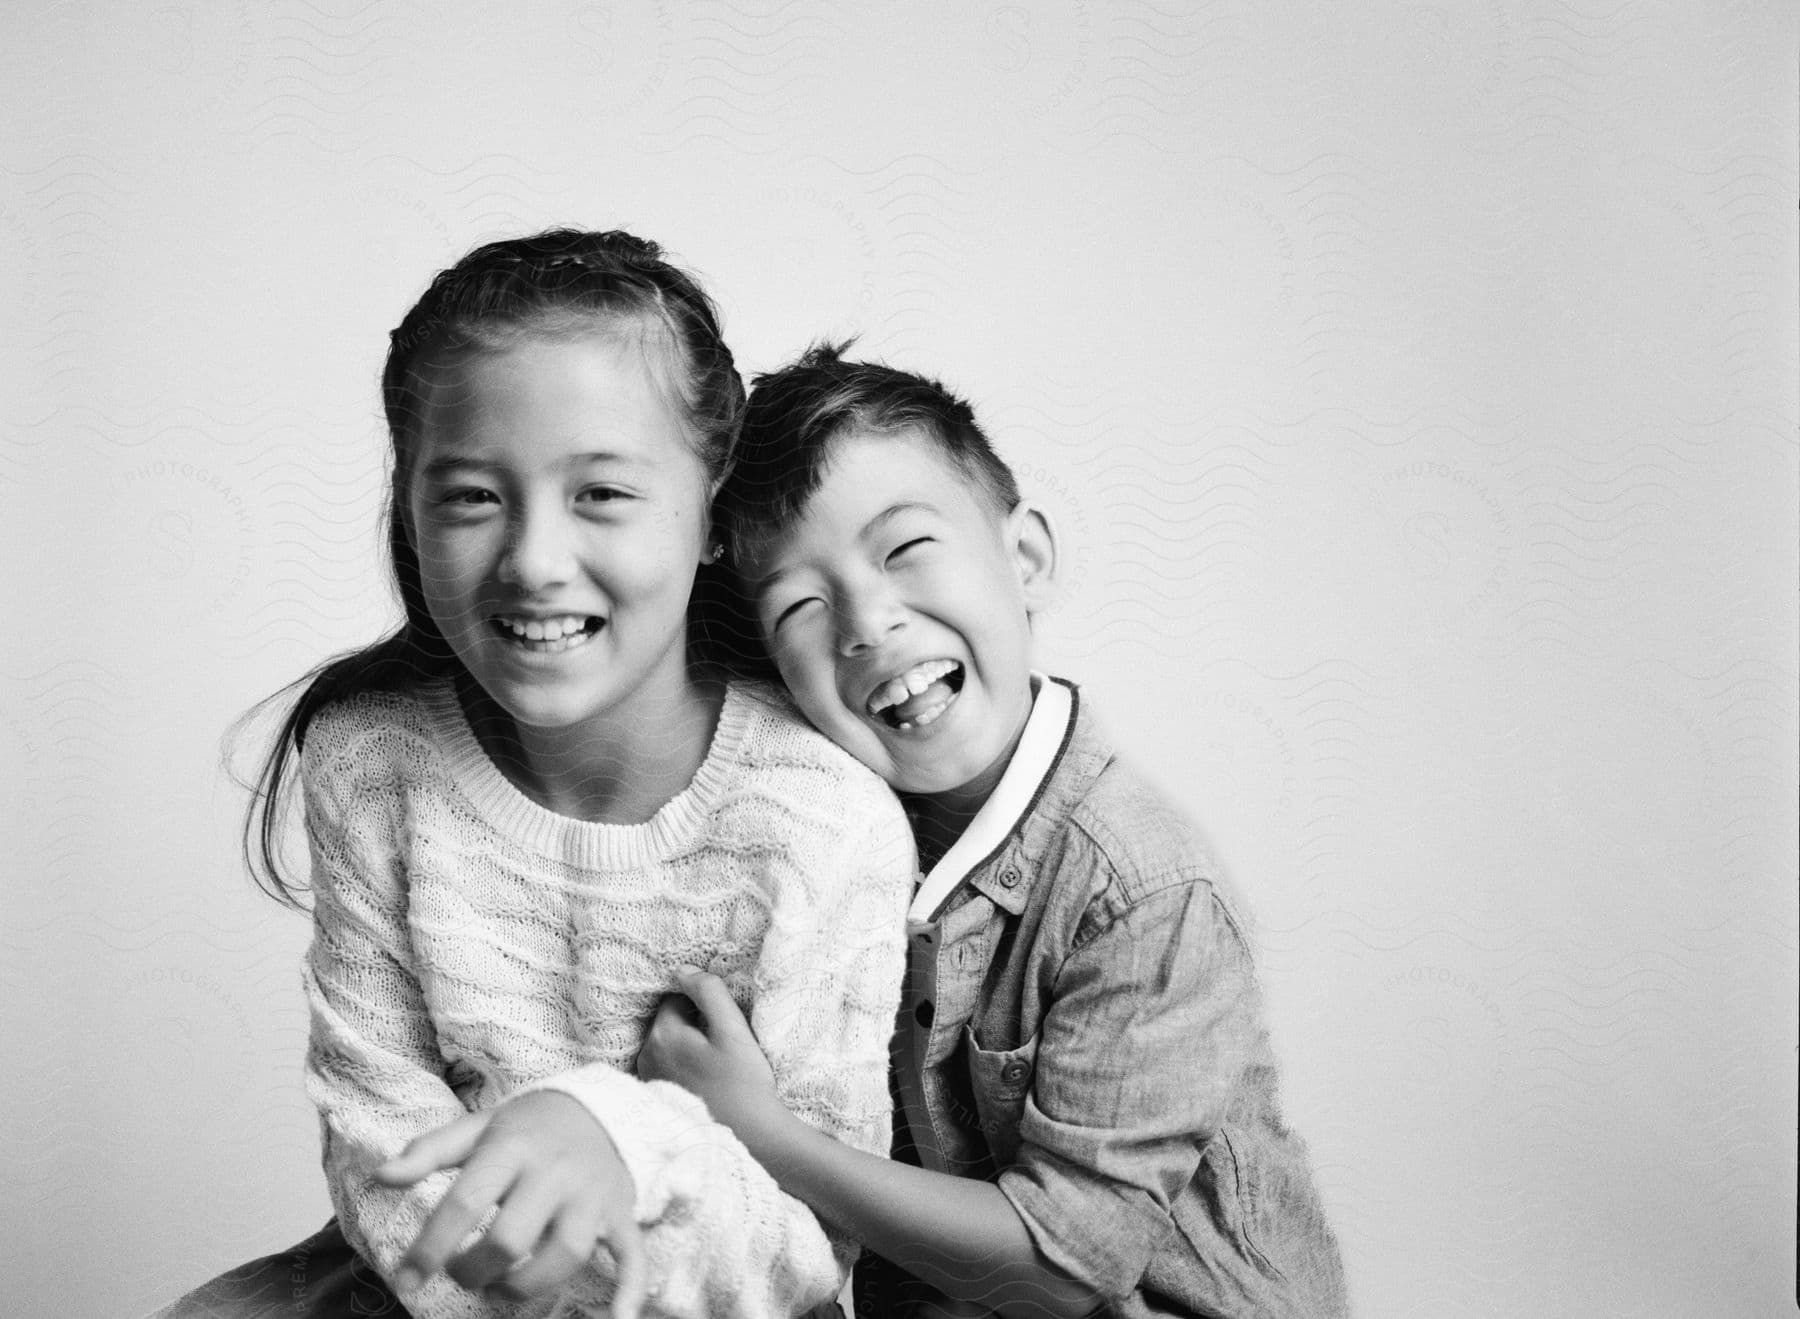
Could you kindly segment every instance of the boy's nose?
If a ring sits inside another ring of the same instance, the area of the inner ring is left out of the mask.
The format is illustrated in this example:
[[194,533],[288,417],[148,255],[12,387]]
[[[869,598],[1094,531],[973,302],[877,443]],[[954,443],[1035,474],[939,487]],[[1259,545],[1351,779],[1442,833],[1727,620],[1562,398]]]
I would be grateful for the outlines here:
[[856,655],[881,645],[894,632],[904,626],[904,612],[891,594],[870,592],[840,602],[837,612],[837,632],[840,653],[846,656]]

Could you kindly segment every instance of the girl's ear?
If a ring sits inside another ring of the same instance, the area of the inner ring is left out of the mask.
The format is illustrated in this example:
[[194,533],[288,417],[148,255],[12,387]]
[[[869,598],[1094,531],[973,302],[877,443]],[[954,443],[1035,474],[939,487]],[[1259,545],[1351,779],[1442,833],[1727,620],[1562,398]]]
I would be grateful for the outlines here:
[[698,560],[701,566],[709,566],[717,564],[724,558],[725,547],[717,526],[710,516],[706,520],[705,533],[702,538]]
[[397,472],[389,494],[391,524],[398,533],[407,549],[417,555],[417,545],[410,505],[410,491],[404,487]]
[[707,478],[705,485],[705,502],[703,514],[704,529],[698,561],[704,566],[718,563],[723,559],[725,551],[724,540],[714,514],[715,502],[735,460],[734,458],[718,476]]
[[1004,529],[1006,547],[1013,559],[1023,590],[1028,611],[1036,612],[1047,606],[1055,591],[1058,561],[1058,540],[1054,525],[1046,511],[1032,501],[1022,499],[1008,516]]

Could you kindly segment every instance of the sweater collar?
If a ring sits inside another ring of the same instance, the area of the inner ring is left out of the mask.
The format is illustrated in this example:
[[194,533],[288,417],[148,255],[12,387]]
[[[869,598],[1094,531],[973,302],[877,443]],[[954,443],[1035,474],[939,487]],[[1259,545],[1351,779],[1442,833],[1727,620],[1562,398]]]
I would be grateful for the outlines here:
[[739,768],[746,738],[753,722],[753,700],[735,683],[729,684],[707,755],[689,784],[640,825],[584,821],[550,811],[526,795],[503,774],[480,745],[448,679],[423,686],[419,697],[434,729],[447,771],[462,796],[495,830],[535,854],[589,870],[626,868],[659,864],[683,850],[707,822]]

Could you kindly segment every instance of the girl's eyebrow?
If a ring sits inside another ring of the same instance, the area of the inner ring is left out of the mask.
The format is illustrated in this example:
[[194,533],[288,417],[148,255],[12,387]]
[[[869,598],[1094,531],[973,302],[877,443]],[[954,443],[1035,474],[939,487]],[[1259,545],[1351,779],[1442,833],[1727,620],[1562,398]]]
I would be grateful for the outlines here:
[[469,469],[483,469],[493,466],[472,457],[457,455],[447,455],[435,458],[424,464],[419,470],[419,476],[423,479],[444,478]]
[[[444,477],[468,470],[495,470],[505,465],[473,454],[460,454],[452,453],[433,458],[419,469],[420,476],[427,479]],[[559,461],[559,465],[565,468],[576,468],[592,464],[631,465],[635,460],[631,456],[603,451],[593,451],[569,455]]]

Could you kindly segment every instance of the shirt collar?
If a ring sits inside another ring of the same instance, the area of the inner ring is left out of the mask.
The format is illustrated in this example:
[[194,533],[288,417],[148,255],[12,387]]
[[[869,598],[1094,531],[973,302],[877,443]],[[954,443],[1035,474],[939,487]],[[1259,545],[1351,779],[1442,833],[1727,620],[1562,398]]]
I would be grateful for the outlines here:
[[[920,928],[935,924],[951,896],[971,874],[996,855],[1030,813],[1063,752],[1074,725],[1076,697],[1071,685],[1035,672],[1031,676],[1037,692],[1020,740],[997,786],[965,830],[924,877],[908,912],[909,927]],[[1014,888],[1006,895],[1023,902],[1023,888]]]

